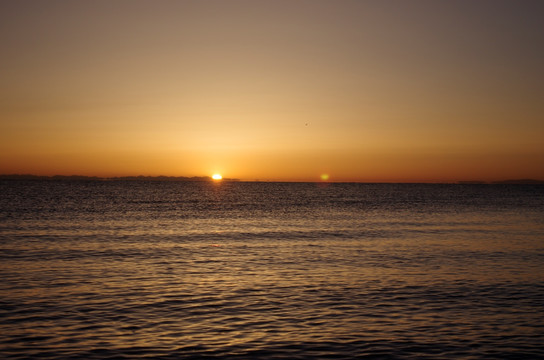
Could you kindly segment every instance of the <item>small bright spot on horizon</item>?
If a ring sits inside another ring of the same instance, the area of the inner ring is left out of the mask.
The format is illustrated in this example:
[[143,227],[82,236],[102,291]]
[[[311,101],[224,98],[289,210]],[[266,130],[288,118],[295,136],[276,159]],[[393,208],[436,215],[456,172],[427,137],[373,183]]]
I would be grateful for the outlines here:
[[327,174],[322,174],[320,177],[322,181],[327,181],[329,179],[329,175]]
[[212,174],[212,179],[215,180],[220,180],[222,179],[222,175],[220,174],[214,174],[213,176]]

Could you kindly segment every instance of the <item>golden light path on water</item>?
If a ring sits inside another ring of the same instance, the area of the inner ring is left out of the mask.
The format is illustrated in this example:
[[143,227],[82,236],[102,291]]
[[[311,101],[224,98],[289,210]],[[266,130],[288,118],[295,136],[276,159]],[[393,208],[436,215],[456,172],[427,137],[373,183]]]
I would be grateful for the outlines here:
[[191,359],[343,359],[366,358],[424,359],[442,358],[499,359],[514,358],[543,359],[542,295],[544,188],[531,185],[302,183],[229,181],[231,169],[222,181],[0,181],[0,217],[2,221],[0,261],[0,358],[81,359],[130,358]]

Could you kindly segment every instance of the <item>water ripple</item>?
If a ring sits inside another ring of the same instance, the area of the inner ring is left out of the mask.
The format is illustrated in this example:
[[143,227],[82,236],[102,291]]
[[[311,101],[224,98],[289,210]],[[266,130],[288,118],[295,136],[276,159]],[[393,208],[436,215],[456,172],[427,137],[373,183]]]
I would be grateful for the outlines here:
[[207,184],[75,183],[68,188],[56,183],[29,182],[17,185],[1,184],[0,215],[0,357],[15,359],[138,359],[220,359],[533,359],[544,358],[544,280],[543,275],[544,192],[541,188],[408,185],[337,184],[324,188],[309,184],[232,184],[223,188]]

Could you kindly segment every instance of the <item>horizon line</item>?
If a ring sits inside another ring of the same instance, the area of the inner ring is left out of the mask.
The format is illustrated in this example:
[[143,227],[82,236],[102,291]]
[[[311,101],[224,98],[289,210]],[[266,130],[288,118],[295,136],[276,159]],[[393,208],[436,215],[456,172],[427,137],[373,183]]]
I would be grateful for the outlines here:
[[112,176],[74,175],[46,175],[24,174],[0,174],[0,180],[71,180],[75,181],[80,180],[103,181],[114,180],[145,181],[198,182],[262,182],[301,183],[318,183],[322,184],[335,183],[355,183],[378,184],[463,184],[467,185],[490,184],[544,184],[544,180],[536,179],[513,179],[485,181],[481,180],[463,180],[441,181],[374,181],[348,180],[338,180],[340,181],[329,180],[325,181],[321,180],[272,180],[262,179],[246,180],[235,178],[224,178],[220,180],[215,180],[210,176],[181,176],[159,175],[134,175]]

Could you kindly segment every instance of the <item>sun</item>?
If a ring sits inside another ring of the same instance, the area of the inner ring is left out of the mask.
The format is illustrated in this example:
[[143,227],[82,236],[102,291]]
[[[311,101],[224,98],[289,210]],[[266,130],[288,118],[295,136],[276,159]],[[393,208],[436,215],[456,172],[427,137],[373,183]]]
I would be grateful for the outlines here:
[[213,180],[220,180],[222,179],[222,175],[220,174],[213,174],[212,177]]

